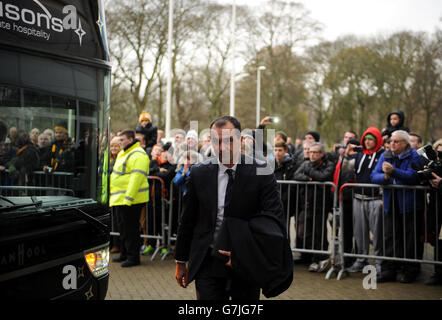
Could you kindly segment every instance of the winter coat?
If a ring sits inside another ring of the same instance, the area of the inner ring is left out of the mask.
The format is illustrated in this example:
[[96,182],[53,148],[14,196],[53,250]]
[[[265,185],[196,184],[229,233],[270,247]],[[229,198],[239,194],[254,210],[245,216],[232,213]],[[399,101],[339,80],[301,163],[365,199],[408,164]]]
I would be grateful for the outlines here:
[[[398,185],[418,185],[419,183],[417,172],[412,167],[412,163],[415,163],[423,167],[423,158],[413,149],[408,145],[406,149],[399,156],[395,156],[389,149],[381,155],[377,164],[371,175],[372,183],[376,184],[387,185],[391,184]],[[420,211],[424,209],[424,203],[422,193],[417,191],[415,196],[413,189],[402,189],[396,191],[397,195],[398,203],[400,213],[411,213],[415,210]],[[384,212],[388,214],[391,204],[392,189],[386,187],[383,191]],[[384,173],[382,169],[382,165],[384,161],[392,164],[395,169],[392,173],[389,180],[384,180]]]
[[176,174],[174,180],[173,178],[174,183],[177,188],[181,187],[181,191],[183,195],[185,194],[187,190],[186,187],[185,183],[190,174],[190,169],[187,171],[185,175],[183,175],[184,169],[184,167],[182,167]]
[[48,162],[50,158],[51,151],[51,147],[49,146],[45,146],[47,147],[39,147],[38,149],[40,157],[40,163],[39,168],[42,169]]
[[69,139],[61,141],[54,140],[50,148],[50,153],[47,161],[47,165],[53,169],[53,171],[65,171],[72,172],[75,167],[75,155],[71,150],[69,146],[70,142]]
[[[274,172],[276,180],[294,180],[295,164],[292,157],[287,153],[279,165],[275,160],[275,170]],[[288,199],[288,194],[289,186],[286,184],[282,184],[279,189],[281,194],[281,198],[284,206],[284,213],[287,213]],[[290,196],[291,203],[290,207],[292,212],[294,212],[296,196],[296,185],[291,185],[290,190],[291,198]],[[289,214],[292,215],[292,213]]]
[[[341,161],[336,164],[334,173],[333,182],[337,187],[339,191],[342,185],[346,183],[355,183],[355,169],[356,155],[348,156],[350,155],[344,155]],[[351,201],[352,197],[352,193],[353,193],[351,188],[344,188],[342,191],[342,196],[344,201]]]
[[[333,201],[331,191],[331,186],[311,185],[309,186],[303,186],[299,188],[299,204],[301,211],[307,201],[307,206],[316,207],[316,212],[320,213],[325,208],[327,213],[333,207]],[[294,174],[294,179],[298,181],[311,181],[322,182],[333,181],[333,173],[336,165],[325,156],[322,159],[315,163],[308,161],[304,161]],[[313,203],[315,199],[317,206]],[[324,202],[325,207],[322,206]],[[315,197],[316,192],[316,198]]]
[[145,203],[149,201],[149,186],[147,178],[149,174],[149,158],[145,152],[140,146],[139,142],[136,139],[134,142],[119,152],[115,161],[110,179],[110,206],[129,206],[141,203]]
[[157,131],[158,131],[157,127],[152,125],[152,123],[148,123],[144,128],[141,124],[135,129],[136,133],[140,133],[144,135],[146,143],[146,149],[151,148],[157,143]]
[[[378,162],[381,155],[384,151],[383,146],[383,141],[381,133],[376,127],[369,127],[363,134],[361,138],[361,145],[364,150],[356,155],[355,169],[356,175],[356,183],[368,184],[372,184],[371,174]],[[359,194],[363,194],[367,196],[379,196],[379,188],[355,188],[355,192]],[[364,141],[367,134],[373,135],[376,139],[377,143],[373,153],[366,149]]]
[[[164,187],[166,191],[165,197],[167,198],[169,194],[171,182],[175,175],[175,170],[176,166],[167,161],[163,161],[160,156],[157,160],[151,160],[150,164],[149,175],[161,178],[164,182]],[[153,194],[151,193],[152,198],[155,194],[157,202],[161,195],[161,187],[157,179],[151,181]],[[168,170],[166,171],[160,171],[161,168]]]
[[37,148],[32,144],[27,144],[19,149],[16,153],[16,156],[9,161],[8,165],[11,174],[11,167],[13,167],[19,174],[23,175],[28,174],[32,174],[33,171],[38,169],[40,161],[39,153]]
[[293,280],[293,259],[289,243],[284,224],[276,217],[271,214],[266,213],[262,213],[253,216],[247,219],[231,216],[225,217],[217,241],[214,246],[214,256],[218,250],[226,250],[231,252],[232,272],[242,279],[259,286],[262,290],[263,295],[268,298],[277,296],[289,288]]
[[293,158],[288,154],[287,153],[279,165],[275,160],[275,169],[274,173],[277,180],[293,180],[293,177],[295,170]]

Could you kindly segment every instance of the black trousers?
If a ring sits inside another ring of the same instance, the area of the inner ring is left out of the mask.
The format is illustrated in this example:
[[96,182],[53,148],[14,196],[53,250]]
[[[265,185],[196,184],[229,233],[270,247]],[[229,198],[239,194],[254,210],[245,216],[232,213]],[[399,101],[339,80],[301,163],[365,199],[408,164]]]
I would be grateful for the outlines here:
[[[306,209],[299,212],[297,224],[297,233],[296,248],[308,249],[311,250],[326,251],[328,250],[327,227],[327,223],[328,211],[320,209],[314,212],[311,206]],[[318,254],[303,254],[302,256],[316,263],[327,258],[327,256],[322,254]]]
[[[353,253],[353,198],[345,197],[344,195],[343,204],[343,224],[344,222],[343,231],[343,247],[345,253]],[[347,257],[345,259],[346,265],[348,265],[354,261],[355,258]]]
[[[385,256],[402,258],[417,259],[422,259],[422,246],[420,242],[420,236],[422,225],[422,212],[400,213],[396,198],[393,206],[391,202],[389,213],[384,213],[384,239],[385,243],[384,252]],[[420,269],[420,264],[412,262],[399,262],[384,260],[381,263],[381,268],[382,272],[386,271],[395,272],[402,268],[405,274],[416,275]]]
[[[157,236],[162,235],[162,208],[161,197],[151,198],[151,201],[148,202],[146,215],[147,223],[147,231],[148,235],[152,235]],[[157,240],[149,238],[146,243],[154,247],[155,247]]]
[[[120,224],[119,217],[116,211],[116,209],[115,207],[111,207],[112,225],[112,231],[115,232],[120,232],[119,229]],[[120,237],[118,236],[112,236],[111,239],[111,246],[114,247],[120,247]]]
[[115,206],[116,210],[120,223],[119,227],[120,233],[120,258],[123,260],[127,260],[133,262],[139,262],[140,260],[139,254],[140,246],[140,219],[141,211],[142,207],[146,205],[145,203],[128,206]]
[[256,285],[248,282],[236,276],[232,269],[230,267],[226,267],[222,261],[211,256],[211,250],[209,250],[205,257],[195,278],[195,283],[198,300],[229,300],[230,297],[233,300],[259,300],[260,294],[260,288]]

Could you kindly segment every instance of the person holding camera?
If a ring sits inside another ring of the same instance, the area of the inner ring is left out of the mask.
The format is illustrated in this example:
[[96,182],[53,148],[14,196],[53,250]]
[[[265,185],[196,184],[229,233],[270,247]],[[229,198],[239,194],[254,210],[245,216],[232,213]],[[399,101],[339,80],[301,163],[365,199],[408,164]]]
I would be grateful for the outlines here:
[[442,179],[441,177],[436,174],[437,173],[432,172],[433,179],[432,179],[429,181],[432,187],[438,190],[439,194],[442,195],[442,182],[441,184]]
[[[370,245],[369,230],[373,235],[374,255],[382,255],[382,213],[381,196],[378,188],[368,188],[358,187],[354,189],[353,200],[353,230],[356,246],[355,250],[357,254],[368,255]],[[356,183],[366,184],[372,182],[370,176],[372,172],[384,151],[383,146],[383,141],[381,133],[376,127],[369,127],[362,136],[360,150],[354,144],[348,144],[346,150],[346,155],[355,157],[355,167],[354,165]],[[359,257],[349,269],[350,272],[361,272],[367,263],[367,259]],[[379,271],[381,260],[376,260],[376,267]]]
[[[442,230],[442,179],[439,175],[433,172],[431,174],[433,178],[429,180],[430,185],[438,191],[431,194],[430,202],[430,206],[436,207],[438,211],[429,217],[436,226],[435,231],[434,255],[434,259],[438,261],[442,261],[442,239],[440,238],[440,234]],[[442,265],[435,264],[434,268],[434,272],[431,276],[425,283],[427,285],[442,285]],[[433,205],[431,202],[433,199]]]

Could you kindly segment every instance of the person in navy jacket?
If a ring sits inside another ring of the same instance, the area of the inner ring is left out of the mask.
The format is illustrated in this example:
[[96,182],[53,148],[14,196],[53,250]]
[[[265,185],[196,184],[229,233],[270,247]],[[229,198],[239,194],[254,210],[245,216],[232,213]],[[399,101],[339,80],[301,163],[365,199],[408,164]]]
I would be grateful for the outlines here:
[[[384,255],[413,259],[419,259],[422,254],[419,242],[419,233],[422,224],[425,198],[423,193],[410,189],[384,188],[383,193],[384,219],[384,236],[385,242]],[[409,135],[404,129],[392,132],[390,149],[381,155],[377,164],[371,175],[373,184],[390,185],[419,185],[417,172],[413,169],[412,164],[423,165],[423,158],[409,145]],[[381,271],[377,277],[377,282],[395,281],[397,271],[401,265],[393,261],[383,260],[381,264]],[[415,280],[419,272],[419,263],[403,263],[403,274],[400,278],[400,282],[409,283]]]

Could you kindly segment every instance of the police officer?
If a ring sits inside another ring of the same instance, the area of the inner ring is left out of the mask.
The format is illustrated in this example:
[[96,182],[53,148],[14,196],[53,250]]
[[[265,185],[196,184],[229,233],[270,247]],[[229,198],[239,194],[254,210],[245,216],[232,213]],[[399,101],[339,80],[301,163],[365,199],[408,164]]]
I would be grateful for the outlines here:
[[119,257],[112,260],[115,262],[121,262],[121,267],[132,267],[140,264],[139,250],[140,242],[140,232],[139,225],[141,210],[149,200],[148,183],[147,179],[149,172],[149,157],[140,145],[139,141],[135,139],[135,131],[128,129],[122,131],[119,136],[120,140],[121,150],[118,154],[111,174],[110,183],[110,206],[115,208],[117,214],[120,220],[120,238],[121,244]]

